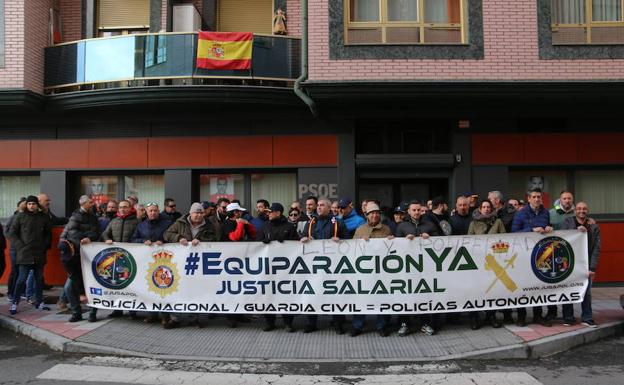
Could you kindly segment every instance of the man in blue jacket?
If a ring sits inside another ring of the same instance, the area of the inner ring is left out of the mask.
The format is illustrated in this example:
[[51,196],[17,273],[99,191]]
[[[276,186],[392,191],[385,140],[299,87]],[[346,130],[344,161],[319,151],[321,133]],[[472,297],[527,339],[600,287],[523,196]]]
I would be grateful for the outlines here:
[[351,198],[343,198],[339,200],[338,205],[341,214],[340,218],[344,223],[349,233],[349,238],[352,238],[357,228],[366,223],[366,220],[361,216],[357,214],[353,208],[353,204]]
[[[515,214],[512,226],[512,232],[536,232],[542,234],[546,234],[553,231],[550,221],[549,211],[545,209],[542,202],[542,191],[538,188],[534,188],[528,192],[528,196],[529,204],[520,210]],[[533,307],[533,322],[542,324],[544,326],[552,326],[551,319],[556,317],[556,305],[548,305],[548,313],[544,318],[542,315],[542,306]],[[517,311],[518,317],[517,322],[518,326],[526,326],[526,308],[519,308]]]
[[[349,234],[343,221],[334,217],[331,211],[331,202],[327,199],[323,198],[318,200],[317,211],[317,216],[311,218],[306,224],[304,230],[304,235],[300,241],[304,243],[312,239],[325,239],[337,242],[341,239],[350,239]],[[336,315],[331,318],[337,334],[344,334],[343,324],[345,320],[345,315]],[[317,330],[317,325],[318,315],[309,315],[307,318],[307,323],[304,329],[304,333],[309,333]]]
[[147,220],[139,223],[134,232],[132,238],[132,243],[143,243],[147,245],[157,244],[158,245],[165,243],[164,236],[164,232],[171,226],[172,222],[166,217],[160,214],[158,204],[155,202],[150,202],[146,204]]

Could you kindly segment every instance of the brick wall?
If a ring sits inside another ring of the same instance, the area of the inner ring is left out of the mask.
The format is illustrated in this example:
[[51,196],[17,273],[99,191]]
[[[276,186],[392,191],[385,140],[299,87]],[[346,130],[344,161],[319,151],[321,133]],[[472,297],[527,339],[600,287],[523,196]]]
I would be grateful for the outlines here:
[[61,26],[63,42],[73,41],[82,39],[82,0],[58,0],[62,28]]
[[301,36],[301,0],[287,0],[287,25],[288,35],[295,36]]
[[25,0],[4,1],[5,21],[5,66],[0,69],[0,88],[22,88],[24,84],[24,4]]
[[25,46],[24,53],[24,88],[41,93],[43,92],[44,57],[44,48],[49,45],[49,37],[50,33],[49,28],[49,11],[53,4],[53,0],[40,0],[36,1],[25,1],[25,37],[24,42]]
[[483,27],[485,56],[483,60],[420,60],[416,59],[370,60],[330,60],[328,38],[328,2],[337,0],[309,0],[309,34],[310,80],[369,80],[373,79],[400,80],[547,80],[624,79],[624,60],[539,60],[538,47],[537,12],[535,0],[483,0]]

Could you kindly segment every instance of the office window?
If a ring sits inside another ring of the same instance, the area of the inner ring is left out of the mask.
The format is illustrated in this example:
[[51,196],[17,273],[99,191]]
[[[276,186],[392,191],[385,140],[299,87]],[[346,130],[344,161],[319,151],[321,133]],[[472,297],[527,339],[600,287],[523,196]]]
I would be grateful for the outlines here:
[[585,170],[575,172],[575,199],[587,202],[591,214],[613,214],[624,213],[624,201],[622,198],[624,195],[624,170]]
[[568,174],[564,171],[548,171],[536,170],[534,171],[511,171],[509,174],[509,191],[507,199],[511,198],[527,200],[527,191],[535,187],[542,188],[543,194],[542,193],[544,207],[550,209],[558,198],[561,191],[570,189],[568,182]]
[[29,195],[38,195],[40,192],[40,177],[37,175],[31,175],[29,176],[0,176],[0,204],[0,221],[5,223],[8,218],[13,215],[14,211],[16,210],[17,204],[21,197],[26,197]]
[[245,178],[243,174],[202,174],[200,177],[200,200],[216,202],[219,198],[224,197],[230,200],[237,199],[241,200],[241,205],[246,208],[245,193]]
[[296,174],[292,173],[276,174],[269,173],[267,174],[251,174],[251,204],[255,204],[258,199],[265,199],[272,203],[277,202],[282,204],[287,208],[292,201],[296,200],[297,183],[296,178]]
[[465,29],[465,5],[466,1],[461,0],[345,0],[345,44],[460,44],[466,42]]
[[552,42],[556,45],[585,44],[624,44],[624,33],[623,0],[551,0],[552,30]]
[[74,202],[76,202],[81,195],[89,195],[94,201],[98,205],[106,203],[113,198],[118,201],[125,198],[130,195],[135,195],[139,198],[139,203],[145,203],[153,201],[162,205],[164,201],[164,175],[88,175],[79,177]]

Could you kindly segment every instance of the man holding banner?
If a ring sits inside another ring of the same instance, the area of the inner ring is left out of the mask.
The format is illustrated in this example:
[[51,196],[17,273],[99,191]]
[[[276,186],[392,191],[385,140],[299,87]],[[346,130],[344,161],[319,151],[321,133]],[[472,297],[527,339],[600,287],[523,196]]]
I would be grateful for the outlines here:
[[[311,216],[304,229],[304,237],[301,238],[301,242],[307,242],[313,239],[330,239],[337,242],[341,239],[349,239],[348,231],[343,221],[334,217],[331,211],[331,203],[326,197],[318,200],[317,209],[316,207],[317,216]],[[334,315],[332,318],[333,325],[337,334],[344,334],[343,324],[345,320],[345,315]],[[304,329],[304,333],[309,333],[317,330],[317,325],[318,315],[309,315],[307,318],[307,324]]]

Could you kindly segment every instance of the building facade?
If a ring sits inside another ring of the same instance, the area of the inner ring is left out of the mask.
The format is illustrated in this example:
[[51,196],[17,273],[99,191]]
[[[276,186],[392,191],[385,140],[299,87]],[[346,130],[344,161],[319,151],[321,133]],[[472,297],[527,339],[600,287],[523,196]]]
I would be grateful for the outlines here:
[[[144,202],[175,198],[181,212],[195,200],[215,200],[219,195],[239,199],[249,208],[260,198],[286,203],[309,196],[378,198],[386,208],[413,198],[424,200],[440,194],[451,198],[470,189],[485,197],[489,190],[500,190],[508,197],[523,198],[530,183],[543,186],[550,206],[564,188],[588,203],[603,232],[603,251],[597,280],[604,282],[624,282],[624,270],[617,262],[624,254],[624,244],[618,236],[624,229],[624,153],[618,149],[624,135],[620,104],[624,81],[624,25],[622,1],[504,0],[131,0],[0,0],[0,221],[10,216],[19,197],[44,190],[53,197],[53,212],[69,215],[79,195],[91,194],[100,202],[135,194]],[[197,69],[195,65],[198,30],[254,32],[253,62],[251,71],[221,71]],[[286,14],[286,35],[273,34],[274,18],[279,8]]]

